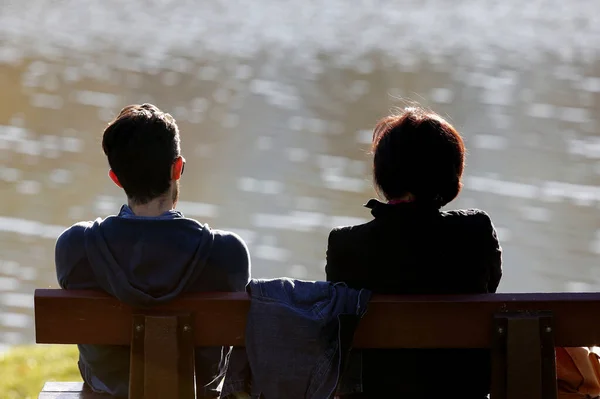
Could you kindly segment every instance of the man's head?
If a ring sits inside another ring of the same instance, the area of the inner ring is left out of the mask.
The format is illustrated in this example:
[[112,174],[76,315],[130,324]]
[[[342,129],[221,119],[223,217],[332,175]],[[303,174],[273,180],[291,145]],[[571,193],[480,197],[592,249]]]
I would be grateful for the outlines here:
[[107,157],[111,170],[109,174],[115,183],[124,189],[130,202],[137,205],[143,205],[159,197],[170,196],[174,203],[177,201],[179,192],[178,181],[183,171],[184,161],[180,154],[180,140],[178,127],[173,117],[169,114],[163,112],[150,103],[141,105],[130,105],[122,109],[116,119],[109,123],[103,134],[102,147]]

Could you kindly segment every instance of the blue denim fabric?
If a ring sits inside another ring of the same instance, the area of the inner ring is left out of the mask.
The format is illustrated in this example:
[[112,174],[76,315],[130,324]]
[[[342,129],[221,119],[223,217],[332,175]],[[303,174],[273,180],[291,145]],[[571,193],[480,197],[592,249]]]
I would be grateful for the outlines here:
[[347,361],[355,329],[366,310],[371,294],[368,290],[353,290],[342,284],[333,284],[326,282],[311,282],[285,279],[251,280],[249,286],[251,301],[246,330],[246,343],[247,363],[240,363],[238,359],[231,359],[222,393],[223,397],[241,391],[250,392],[253,398],[280,399],[302,399],[306,398],[323,399],[332,398],[336,391],[352,392],[360,389],[360,377],[344,374],[344,381],[351,381],[351,386],[337,386],[347,363],[352,364],[346,369],[360,372],[359,358]]

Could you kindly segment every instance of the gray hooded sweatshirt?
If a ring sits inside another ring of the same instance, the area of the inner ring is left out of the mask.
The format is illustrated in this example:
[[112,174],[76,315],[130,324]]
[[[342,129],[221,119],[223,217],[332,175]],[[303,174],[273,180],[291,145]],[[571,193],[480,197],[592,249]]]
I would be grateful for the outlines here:
[[[132,307],[147,307],[167,302],[185,292],[215,292],[244,291],[250,277],[250,257],[246,246],[242,239],[233,233],[212,229],[191,219],[187,219],[178,211],[169,211],[157,217],[142,217],[134,215],[130,208],[124,205],[118,215],[90,222],[77,223],[62,233],[56,244],[55,259],[58,282],[63,289],[102,289]],[[129,348],[117,346],[79,345],[79,368],[84,380],[94,391],[107,393],[119,397],[127,397],[129,377]],[[217,387],[225,375],[230,348],[204,348],[196,351],[196,381],[198,397],[218,397]]]

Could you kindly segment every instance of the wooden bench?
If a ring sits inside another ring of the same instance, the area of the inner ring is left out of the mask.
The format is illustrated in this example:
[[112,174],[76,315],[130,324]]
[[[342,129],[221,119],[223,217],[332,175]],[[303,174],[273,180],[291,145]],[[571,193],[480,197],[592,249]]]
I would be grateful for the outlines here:
[[[554,294],[502,294],[459,296],[374,296],[355,336],[355,348],[492,348],[492,399],[555,399],[557,389],[554,347],[596,346],[600,341],[600,293]],[[131,345],[130,398],[194,398],[194,379],[193,350],[195,346],[243,346],[246,318],[250,300],[245,293],[216,293],[187,295],[169,304],[148,310],[134,309],[103,293],[88,291],[70,291],[42,289],[35,292],[36,343],[57,344]],[[93,394],[84,391],[81,383],[48,383],[39,398],[91,398]]]

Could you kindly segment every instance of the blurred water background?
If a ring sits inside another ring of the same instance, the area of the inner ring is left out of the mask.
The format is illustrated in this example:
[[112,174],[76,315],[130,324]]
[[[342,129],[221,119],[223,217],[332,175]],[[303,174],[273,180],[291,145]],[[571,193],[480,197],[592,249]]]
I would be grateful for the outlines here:
[[333,226],[363,222],[371,217],[362,204],[375,195],[370,183],[370,127],[390,110],[416,101],[444,115],[464,134],[469,151],[464,191],[450,207],[477,207],[486,210],[495,221],[504,250],[505,273],[500,291],[587,291],[600,289],[600,143],[598,111],[600,107],[600,3],[592,0],[527,2],[482,0],[358,1],[251,1],[85,0],[2,0],[0,8],[0,348],[33,341],[33,289],[57,286],[54,268],[54,242],[62,230],[75,222],[116,213],[126,198],[107,177],[107,163],[100,147],[102,128],[125,104],[151,102],[174,115],[181,129],[183,152],[187,162],[179,208],[187,215],[213,227],[234,230],[246,240],[251,250],[254,277],[289,277],[323,280],[327,234]]

